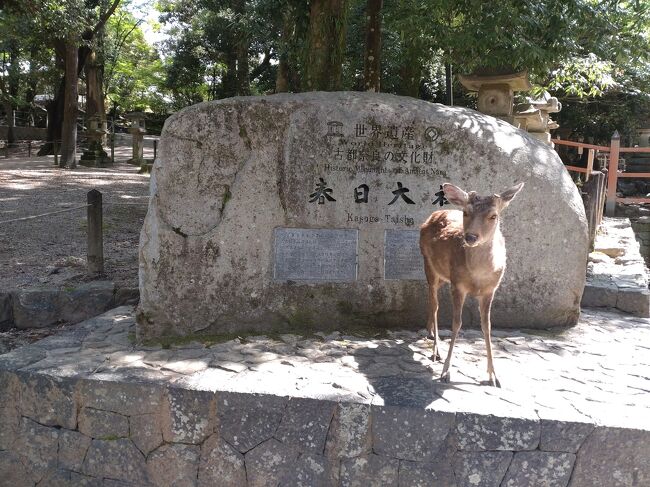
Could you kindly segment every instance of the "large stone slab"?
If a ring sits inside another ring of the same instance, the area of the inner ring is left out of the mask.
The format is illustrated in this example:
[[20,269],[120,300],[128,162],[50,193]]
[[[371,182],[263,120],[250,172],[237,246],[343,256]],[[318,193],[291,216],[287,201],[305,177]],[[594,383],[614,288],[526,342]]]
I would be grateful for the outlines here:
[[588,437],[578,453],[569,487],[614,487],[650,485],[650,464],[647,459],[650,451],[650,432],[643,430],[636,430],[599,427]]
[[[288,324],[320,327],[370,321],[375,325],[421,326],[426,320],[426,283],[410,262],[419,256],[416,248],[396,248],[396,244],[416,246],[417,240],[395,232],[411,232],[442,204],[441,184],[447,181],[489,195],[522,180],[527,186],[504,215],[503,229],[508,245],[508,269],[493,308],[493,326],[545,327],[576,324],[584,283],[587,252],[587,232],[583,205],[577,190],[554,150],[506,123],[474,111],[389,95],[343,92],[236,98],[194,105],[167,119],[152,175],[151,202],[140,240],[140,277],[139,338],[147,339],[161,336],[276,328]],[[314,239],[314,229],[334,229],[351,233],[324,233],[325,247],[299,238]],[[278,229],[290,229],[296,239],[278,238]],[[443,324],[450,305],[445,295],[441,307]],[[479,324],[476,311],[465,320]]]

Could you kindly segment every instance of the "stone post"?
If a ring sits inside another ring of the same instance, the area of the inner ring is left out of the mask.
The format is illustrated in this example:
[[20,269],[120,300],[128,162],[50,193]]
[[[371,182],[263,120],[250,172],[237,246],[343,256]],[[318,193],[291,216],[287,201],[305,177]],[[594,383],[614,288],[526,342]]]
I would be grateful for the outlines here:
[[88,230],[87,241],[87,258],[88,272],[91,274],[101,274],[104,270],[103,243],[103,224],[102,193],[94,189],[87,193],[87,201],[88,205],[87,216],[87,226]]
[[610,154],[608,167],[607,190],[606,208],[605,212],[607,216],[611,217],[615,216],[616,197],[620,146],[620,135],[616,130],[611,138]]
[[132,123],[129,131],[132,135],[132,158],[126,162],[135,165],[142,166],[145,162],[143,155],[143,139],[146,132],[145,123],[145,114],[142,112],[133,112],[126,114],[126,118]]

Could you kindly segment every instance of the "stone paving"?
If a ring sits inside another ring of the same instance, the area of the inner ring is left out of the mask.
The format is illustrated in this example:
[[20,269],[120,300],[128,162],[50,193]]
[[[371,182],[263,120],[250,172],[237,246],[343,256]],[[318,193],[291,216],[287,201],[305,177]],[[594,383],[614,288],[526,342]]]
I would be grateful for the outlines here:
[[[552,332],[494,331],[495,367],[503,388],[499,389],[480,384],[487,378],[484,345],[479,330],[464,330],[456,346],[449,385],[437,381],[443,364],[430,361],[431,345],[422,331],[394,331],[369,338],[340,333],[243,337],[213,345],[194,342],[169,346],[134,346],[133,308],[123,307],[0,357],[0,478],[12,480],[8,485],[201,486],[333,485],[350,486],[646,486],[650,484],[650,320],[611,311],[584,309],[578,327]],[[442,353],[446,353],[448,331],[443,331]]]

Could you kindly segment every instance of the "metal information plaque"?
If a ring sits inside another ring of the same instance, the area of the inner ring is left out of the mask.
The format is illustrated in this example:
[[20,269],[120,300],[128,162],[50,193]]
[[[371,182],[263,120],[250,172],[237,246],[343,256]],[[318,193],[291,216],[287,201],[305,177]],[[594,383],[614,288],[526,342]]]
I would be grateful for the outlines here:
[[384,255],[384,279],[389,280],[426,280],[424,268],[424,263],[419,246],[419,230],[393,230],[387,229],[385,232]]
[[353,281],[357,280],[358,254],[358,230],[352,229],[312,229],[290,228],[275,228],[274,233],[274,280],[281,280],[339,282]]

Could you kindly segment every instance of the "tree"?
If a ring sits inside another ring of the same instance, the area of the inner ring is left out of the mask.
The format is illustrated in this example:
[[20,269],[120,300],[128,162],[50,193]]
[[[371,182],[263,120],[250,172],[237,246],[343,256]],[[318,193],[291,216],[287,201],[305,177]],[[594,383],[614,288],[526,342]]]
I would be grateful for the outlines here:
[[163,64],[157,51],[147,43],[140,27],[144,21],[135,18],[134,14],[120,7],[107,23],[102,51],[104,60],[103,81],[106,97],[113,115],[130,111],[140,111],[149,110],[159,113],[167,113],[168,105],[165,99],[165,72]]
[[[61,137],[61,167],[75,164],[76,136],[76,124],[78,109],[78,88],[79,74],[83,70],[91,50],[92,42],[119,4],[121,0],[28,0],[24,2],[10,2],[15,12],[25,17],[35,19],[35,26],[39,36],[50,39],[59,62],[64,67],[64,75],[52,102],[48,106],[50,123],[48,127],[48,141],[52,142]],[[41,149],[40,154],[49,153],[53,147],[49,145]]]
[[380,92],[381,66],[381,13],[383,0],[367,0],[366,14],[367,16],[366,41],[366,46],[364,60],[364,90],[369,91]]
[[307,44],[307,52],[305,62],[305,90],[310,91],[316,90],[333,91],[340,90],[342,86],[342,77],[345,48],[345,42],[348,5],[348,0],[312,0],[310,4],[310,17]]

